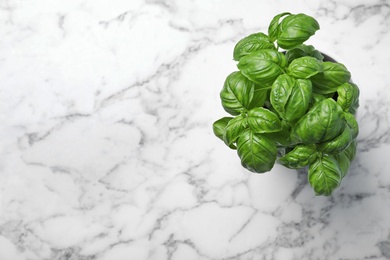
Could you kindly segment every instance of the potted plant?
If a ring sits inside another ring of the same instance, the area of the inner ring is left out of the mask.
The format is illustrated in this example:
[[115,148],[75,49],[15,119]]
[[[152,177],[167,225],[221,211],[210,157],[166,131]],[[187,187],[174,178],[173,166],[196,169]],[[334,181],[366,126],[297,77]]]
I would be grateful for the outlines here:
[[213,125],[213,131],[229,148],[237,150],[242,166],[252,172],[261,173],[270,171],[276,162],[293,169],[307,168],[308,180],[316,195],[329,196],[337,188],[348,171],[351,161],[355,158],[358,130],[358,125],[355,116],[359,103],[359,88],[350,81],[352,75],[345,66],[329,58],[324,59],[324,55],[312,46],[303,44],[321,27],[314,18],[304,14],[280,13],[273,18],[268,28],[268,35],[261,32],[252,34],[240,40],[236,45],[233,52],[233,58],[237,63],[238,70],[227,76],[220,94],[222,106],[231,116],[218,119]]

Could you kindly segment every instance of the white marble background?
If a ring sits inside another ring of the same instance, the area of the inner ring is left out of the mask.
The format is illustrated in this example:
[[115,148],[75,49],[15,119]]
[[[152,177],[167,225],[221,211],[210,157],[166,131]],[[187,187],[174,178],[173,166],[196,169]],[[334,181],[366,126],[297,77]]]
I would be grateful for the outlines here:
[[[61,1],[39,0],[0,0],[0,260],[155,260],[302,259],[390,259],[390,134],[389,130],[390,78],[390,2],[385,0],[320,0],[251,0],[241,1],[203,0]],[[226,148],[212,133],[211,124],[217,119],[226,115],[220,104],[219,93],[225,77],[236,68],[232,58],[233,47],[240,38],[254,32],[265,31],[271,18],[282,11],[301,12],[314,16],[322,27],[308,42],[325,52],[334,53],[348,66],[361,90],[359,150],[350,172],[338,190],[330,197],[315,197],[303,174],[277,166],[270,173],[255,175],[243,170],[235,152]]]

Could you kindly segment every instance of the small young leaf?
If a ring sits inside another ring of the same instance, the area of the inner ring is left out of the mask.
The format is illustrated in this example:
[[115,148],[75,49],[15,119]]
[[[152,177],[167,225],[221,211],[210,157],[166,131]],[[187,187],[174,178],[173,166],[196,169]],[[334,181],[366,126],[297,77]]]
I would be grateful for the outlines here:
[[247,119],[241,116],[241,115],[232,119],[228,122],[226,127],[225,134],[223,137],[223,139],[225,142],[229,147],[236,142],[236,141],[240,134],[244,131],[247,126]]
[[356,111],[355,104],[359,105],[359,89],[355,84],[351,83],[344,83],[337,88],[337,92],[338,96],[337,99],[337,103],[342,107],[344,111],[353,113],[353,115]]
[[311,162],[315,160],[317,155],[316,147],[313,143],[313,145],[298,145],[291,151],[284,156],[279,159],[278,162],[285,166],[289,168],[295,169],[302,168],[309,165]]
[[271,140],[265,137],[260,134],[253,133],[250,129],[246,129],[239,137],[237,143],[237,151],[240,158],[242,166],[251,171],[257,173],[263,173],[269,171],[273,168],[276,159],[277,153],[277,149],[275,143]]
[[349,81],[351,77],[350,73],[344,65],[340,63],[328,62],[322,62],[323,72],[317,74],[310,78],[313,84],[313,92],[321,94],[327,94],[336,92],[337,88],[341,85]]
[[259,32],[261,33],[258,33],[252,34],[240,40],[236,45],[234,49],[233,55],[234,61],[238,61],[243,57],[253,52],[263,49],[275,49],[275,48],[274,44],[270,41],[269,37],[263,33]]
[[327,98],[318,102],[314,104],[311,108],[294,126],[291,131],[291,142],[296,143],[311,144],[323,142],[331,140],[337,136],[343,131],[345,126],[344,113],[340,106],[331,98]]
[[288,16],[282,20],[278,27],[277,34],[277,42],[280,47],[287,50],[294,48],[301,44],[307,40],[313,35],[314,35],[316,31],[320,29],[318,22],[314,18],[304,14],[297,14]]
[[253,133],[268,133],[277,132],[281,130],[282,126],[281,122],[276,114],[267,109],[263,108],[259,107],[261,108],[255,108],[249,111],[247,121],[248,119],[248,124]]
[[276,39],[278,35],[279,20],[284,16],[288,15],[292,15],[290,13],[286,12],[279,14],[274,17],[271,22],[268,28],[268,34],[271,41],[274,42]]
[[247,78],[256,83],[265,86],[270,86],[277,77],[284,72],[284,70],[287,65],[287,60],[283,54],[275,50],[268,49],[264,49],[252,53],[246,56],[242,57],[237,65],[238,68]]
[[328,196],[340,185],[342,174],[338,163],[336,159],[332,156],[328,156],[324,156],[319,158],[315,161],[309,166],[308,177],[310,185],[312,186],[314,190],[316,195],[321,195]]
[[324,57],[322,54],[311,45],[307,45],[303,44],[292,49],[287,51],[285,55],[288,62],[289,63],[298,58],[308,56],[313,57],[320,61],[323,61]]
[[310,57],[306,56],[308,57],[304,57],[298,58],[296,59],[291,62],[287,69],[289,75],[295,78],[302,79],[307,79],[321,72],[322,72],[322,62],[313,57]]
[[[232,117],[224,117],[218,120],[213,123],[213,131],[216,136],[220,139],[225,142],[224,135],[225,137],[226,129],[227,125],[229,121],[233,119]],[[235,145],[233,144],[232,143],[229,147],[232,149],[236,149]]]

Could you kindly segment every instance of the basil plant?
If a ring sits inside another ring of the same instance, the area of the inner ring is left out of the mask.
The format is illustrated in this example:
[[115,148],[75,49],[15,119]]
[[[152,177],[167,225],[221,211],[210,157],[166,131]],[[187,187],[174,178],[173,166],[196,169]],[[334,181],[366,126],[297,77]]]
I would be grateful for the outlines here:
[[355,156],[357,143],[358,125],[355,116],[359,103],[359,88],[350,81],[352,75],[343,64],[325,58],[320,51],[316,50],[313,46],[303,44],[320,28],[316,19],[304,14],[282,13],[274,17],[268,28],[268,35],[261,32],[252,34],[240,40],[234,48],[233,58],[237,63],[238,70],[227,76],[220,94],[221,103],[225,111],[231,115],[217,120],[213,125],[213,131],[228,147],[237,151],[243,167],[254,173],[262,173],[270,171],[276,162],[292,169],[306,168],[308,172],[308,180],[316,195],[329,196],[338,187],[348,171],[351,162]]

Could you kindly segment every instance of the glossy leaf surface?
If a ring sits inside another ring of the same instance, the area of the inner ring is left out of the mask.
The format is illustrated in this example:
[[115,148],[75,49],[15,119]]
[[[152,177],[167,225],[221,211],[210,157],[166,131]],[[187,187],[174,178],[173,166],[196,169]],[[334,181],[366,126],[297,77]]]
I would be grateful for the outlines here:
[[337,92],[338,96],[337,99],[337,103],[342,107],[344,111],[353,113],[354,115],[359,104],[359,89],[355,84],[351,83],[344,83],[337,88]]
[[274,44],[270,41],[269,37],[263,33],[259,32],[261,33],[258,33],[252,34],[240,40],[236,45],[234,49],[233,56],[234,60],[238,61],[243,57],[253,52],[263,49],[275,49],[275,48]]
[[285,55],[288,62],[289,63],[298,58],[308,56],[313,57],[320,61],[323,61],[324,57],[322,54],[311,45],[306,45],[302,44],[292,49],[287,51]]
[[308,177],[309,182],[311,186],[312,186],[314,190],[316,195],[321,195],[328,196],[340,185],[342,174],[338,163],[336,159],[332,156],[324,156],[319,158],[309,166]]
[[349,146],[345,149],[343,153],[345,154],[350,161],[353,161],[356,155],[357,145],[357,141],[355,140],[353,140]]
[[304,14],[295,14],[297,15],[292,15],[285,17],[279,25],[277,33],[277,38],[278,46],[284,49],[288,50],[298,46],[307,40],[313,35],[314,35],[316,31],[320,29],[318,22],[312,17]]
[[257,173],[263,173],[269,171],[273,168],[276,159],[277,153],[277,149],[275,143],[270,139],[260,134],[253,133],[251,130],[247,129],[242,133],[238,139],[237,144],[237,151],[240,158],[242,166],[251,171]]
[[313,92],[323,94],[327,94],[336,92],[337,88],[341,85],[349,81],[351,77],[350,73],[344,65],[340,63],[328,62],[322,62],[323,72],[317,74],[310,78],[313,84]]
[[226,145],[230,146],[235,143],[237,139],[240,134],[244,131],[247,126],[247,119],[243,117],[240,115],[230,120],[227,124],[225,134],[223,138],[224,142],[225,140]]
[[289,146],[291,142],[290,139],[290,130],[288,125],[287,122],[283,121],[282,122],[282,128],[280,131],[271,133],[264,133],[263,135],[270,138],[271,139],[279,146]]
[[258,84],[270,86],[273,82],[284,70],[287,65],[287,61],[284,55],[276,50],[271,50],[268,49],[264,50],[257,51],[246,56],[241,58],[237,66],[240,71],[249,79]]
[[346,122],[347,126],[349,127],[351,131],[352,139],[354,139],[358,136],[359,132],[359,128],[358,123],[354,115],[353,115],[349,113],[344,113],[344,115]]
[[350,161],[345,152],[343,152],[341,153],[336,155],[335,158],[337,161],[338,162],[341,173],[341,178],[344,178],[348,172],[350,165]]
[[232,115],[239,115],[243,111],[250,108],[249,107],[254,95],[255,84],[243,75],[238,71],[237,71],[230,74],[225,80],[224,85],[220,93],[221,102],[223,107],[225,111]]
[[343,151],[350,144],[353,139],[352,137],[352,133],[351,129],[347,126],[348,127],[345,127],[343,132],[337,137],[327,142],[319,144],[319,149],[325,153],[339,153]]
[[272,86],[270,97],[270,101],[275,110],[277,111],[281,118],[289,122],[294,122],[305,114],[309,106],[312,95],[312,86],[309,80],[295,79],[285,74],[283,74],[277,78]]
[[274,17],[271,22],[268,28],[268,33],[269,37],[272,42],[276,40],[278,35],[279,22],[282,17],[284,16],[291,15],[291,13],[285,12],[280,14],[279,14]]
[[327,98],[316,103],[313,106],[306,115],[303,116],[296,124],[293,128],[291,132],[291,138],[292,142],[298,143],[309,144],[318,143],[328,141],[334,138],[340,134],[343,130],[345,126],[344,113],[340,106],[331,98]]
[[248,107],[248,111],[249,110],[256,107],[260,107],[264,106],[265,102],[267,99],[269,95],[269,89],[258,85],[255,85],[253,97]]
[[263,108],[259,107],[261,108],[255,108],[249,111],[247,121],[248,119],[248,125],[254,133],[271,133],[280,131],[282,128],[282,126],[281,122],[276,114],[267,109]]
[[312,161],[316,159],[317,154],[316,147],[315,145],[297,145],[293,150],[289,152],[278,160],[281,164],[289,168],[295,169],[302,168],[309,165]]
[[[224,139],[226,132],[226,128],[229,121],[233,119],[232,117],[224,117],[218,120],[213,123],[213,131],[216,136],[220,139],[225,142],[225,139]],[[236,146],[232,144],[229,147],[232,149],[236,149]]]
[[287,69],[289,75],[295,78],[302,79],[307,79],[321,72],[322,72],[322,62],[313,57],[302,57],[294,60],[290,64]]

